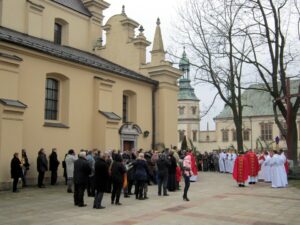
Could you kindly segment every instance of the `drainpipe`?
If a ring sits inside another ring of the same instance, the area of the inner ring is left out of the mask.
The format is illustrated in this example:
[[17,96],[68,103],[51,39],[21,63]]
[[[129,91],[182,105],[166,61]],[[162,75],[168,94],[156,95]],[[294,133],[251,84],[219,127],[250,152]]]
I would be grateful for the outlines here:
[[156,109],[155,105],[156,103],[155,94],[157,90],[158,86],[157,88],[158,85],[155,85],[152,90],[152,149],[154,149],[156,142],[156,137],[155,139],[156,133]]

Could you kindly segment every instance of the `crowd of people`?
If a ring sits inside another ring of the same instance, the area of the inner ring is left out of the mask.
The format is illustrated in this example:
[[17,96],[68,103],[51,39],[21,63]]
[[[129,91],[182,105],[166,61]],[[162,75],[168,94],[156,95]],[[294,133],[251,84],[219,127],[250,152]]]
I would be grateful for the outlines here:
[[[84,194],[87,189],[87,195],[94,198],[93,208],[97,209],[103,209],[102,200],[105,193],[111,193],[111,204],[117,205],[121,205],[120,199],[123,192],[124,198],[128,198],[133,194],[137,200],[144,200],[148,199],[148,185],[157,185],[157,192],[158,196],[167,196],[172,192],[180,190],[180,183],[182,176],[184,179],[183,200],[189,201],[188,193],[191,177],[197,174],[196,160],[191,150],[185,151],[179,150],[175,147],[172,149],[166,149],[160,152],[151,150],[146,152],[142,149],[137,151],[133,150],[129,150],[122,152],[114,150],[110,152],[102,152],[95,149],[91,151],[81,150],[77,155],[73,149],[68,151],[62,163],[65,181],[68,193],[73,193],[74,201],[74,205],[81,207],[87,206],[84,202]],[[45,187],[44,181],[45,173],[49,168],[51,172],[51,185],[55,185],[57,181],[57,172],[60,162],[57,156],[55,147],[49,156],[49,162],[43,148],[38,153],[37,162],[38,180],[37,184],[40,189]],[[26,187],[26,174],[30,166],[28,158],[25,149],[22,149],[22,159],[19,159],[19,154],[15,153],[11,163],[11,175],[13,179],[13,192],[17,192],[17,185],[19,178],[22,178],[23,187]]]
[[[78,154],[71,148],[65,156],[62,165],[64,172],[63,174],[68,193],[73,193],[75,206],[83,207],[87,205],[84,202],[84,194],[87,189],[87,195],[94,198],[93,208],[98,209],[103,209],[102,200],[105,192],[111,194],[111,204],[117,205],[121,205],[120,199],[123,192],[124,198],[128,198],[133,194],[137,200],[144,200],[148,199],[148,185],[157,185],[157,192],[158,196],[167,196],[172,192],[180,190],[180,182],[183,176],[184,185],[183,194],[183,200],[189,201],[188,194],[190,183],[197,174],[197,170],[208,171],[217,171],[221,173],[231,173],[239,187],[255,184],[260,181],[270,183],[273,188],[287,187],[288,183],[287,177],[288,167],[288,161],[283,151],[266,151],[260,154],[255,153],[251,150],[246,152],[240,152],[237,155],[234,150],[206,153],[202,154],[197,152],[179,150],[175,147],[172,149],[167,149],[160,151],[128,150],[123,152],[119,151],[101,152],[96,149],[91,151],[81,150]],[[43,148],[39,150],[37,160],[37,170],[38,174],[37,185],[40,188],[45,188],[44,179],[46,171],[51,170],[51,175],[50,184],[54,186],[57,182],[57,173],[60,162],[57,155],[57,151],[54,147],[48,159]],[[22,149],[22,154],[19,158],[19,153],[15,153],[11,162],[11,176],[13,180],[13,192],[18,192],[17,185],[21,177],[23,187],[27,187],[27,181],[26,176],[30,166],[29,160],[25,149]]]

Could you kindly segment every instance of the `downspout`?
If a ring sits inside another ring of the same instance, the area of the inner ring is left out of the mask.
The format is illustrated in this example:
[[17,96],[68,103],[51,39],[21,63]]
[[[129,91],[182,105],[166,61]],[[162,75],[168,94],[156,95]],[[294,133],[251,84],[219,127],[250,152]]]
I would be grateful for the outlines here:
[[155,95],[158,88],[157,89],[158,84],[157,84],[153,87],[152,92],[152,149],[156,148],[155,147],[156,141],[156,113],[155,115],[156,111],[156,106],[155,108],[156,100]]

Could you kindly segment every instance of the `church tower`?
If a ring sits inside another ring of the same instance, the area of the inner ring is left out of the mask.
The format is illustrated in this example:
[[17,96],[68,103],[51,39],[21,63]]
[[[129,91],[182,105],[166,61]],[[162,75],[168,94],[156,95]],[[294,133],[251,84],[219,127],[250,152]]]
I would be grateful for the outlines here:
[[183,75],[179,81],[178,105],[178,124],[179,144],[182,141],[184,136],[185,136],[189,139],[194,143],[199,142],[200,124],[200,114],[199,103],[200,101],[195,94],[194,90],[191,86],[190,73],[190,65],[189,60],[184,49],[182,56],[179,63],[179,68],[183,73]]

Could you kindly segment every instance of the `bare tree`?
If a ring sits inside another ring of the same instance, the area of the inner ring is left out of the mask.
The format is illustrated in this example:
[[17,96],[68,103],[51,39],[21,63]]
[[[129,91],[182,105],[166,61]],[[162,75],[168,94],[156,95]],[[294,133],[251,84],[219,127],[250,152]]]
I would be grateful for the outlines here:
[[237,146],[238,150],[243,150],[242,124],[243,112],[243,107],[241,99],[244,70],[244,59],[246,55],[246,37],[240,35],[240,26],[242,22],[243,10],[246,0],[213,0],[215,1],[205,0],[201,1],[197,0],[187,0],[183,8],[179,10],[180,18],[182,22],[178,27],[184,41],[184,45],[192,56],[191,64],[197,72],[195,79],[213,85],[216,89],[218,94],[227,106],[231,109],[236,130]]
[[[244,7],[246,13],[249,17],[250,22],[241,27],[241,30],[248,39],[246,45],[249,47],[246,55],[237,48],[234,48],[243,55],[244,61],[255,68],[259,76],[260,81],[264,83],[265,89],[273,98],[274,104],[273,108],[275,117],[275,121],[286,140],[287,145],[290,152],[289,157],[296,162],[297,158],[297,146],[298,142],[297,125],[296,121],[300,103],[300,83],[296,81],[294,84],[297,84],[296,90],[296,94],[290,95],[289,77],[297,77],[297,66],[299,62],[296,55],[299,54],[299,50],[293,42],[287,42],[295,36],[291,28],[297,28],[300,18],[294,17],[295,13],[293,11],[297,5],[297,1],[293,0],[249,0]],[[279,119],[277,110],[279,110],[280,115],[285,119],[287,126],[286,130]]]

